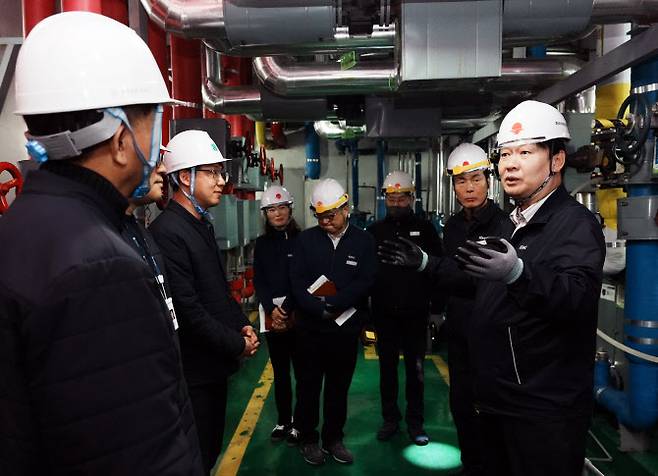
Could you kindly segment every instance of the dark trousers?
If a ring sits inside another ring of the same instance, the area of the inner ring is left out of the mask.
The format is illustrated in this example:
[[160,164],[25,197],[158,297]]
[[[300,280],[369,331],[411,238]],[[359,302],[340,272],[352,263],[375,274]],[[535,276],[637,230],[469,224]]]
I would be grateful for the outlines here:
[[297,373],[296,369],[297,363],[295,348],[295,336],[293,331],[288,331],[284,332],[270,332],[266,333],[266,338],[274,376],[274,386],[275,400],[278,414],[277,425],[289,425],[293,420],[293,397],[291,371],[291,367]]
[[584,464],[586,439],[590,421],[589,417],[580,417],[545,419],[513,417],[480,413],[483,442],[483,453],[486,476],[581,476]]
[[465,337],[449,332],[448,351],[448,361],[450,380],[449,394],[451,411],[457,432],[458,440],[461,452],[461,459],[464,469],[473,475],[484,475],[482,465],[482,443],[479,417],[475,410],[475,406],[473,386],[473,370],[469,361],[467,343]]
[[297,342],[296,349],[298,353],[297,390],[296,427],[300,432],[300,442],[305,443],[315,443],[319,441],[319,435],[317,429],[319,422],[320,396],[324,382],[322,439],[323,445],[328,446],[343,439],[343,430],[347,417],[347,404],[348,392],[356,365],[358,342],[358,333],[327,333],[299,330],[296,332]]
[[405,386],[405,392],[407,404],[405,418],[408,428],[413,429],[421,429],[424,421],[424,362],[426,342],[427,323],[425,319],[404,320],[396,316],[379,316],[376,322],[377,340],[377,347],[379,359],[380,377],[380,391],[383,420],[390,422],[397,422],[402,419],[398,404],[398,367],[400,352],[403,353],[406,373]]
[[188,383],[189,393],[195,419],[204,470],[204,474],[209,474],[221,451],[223,440],[227,399],[227,380],[198,385]]

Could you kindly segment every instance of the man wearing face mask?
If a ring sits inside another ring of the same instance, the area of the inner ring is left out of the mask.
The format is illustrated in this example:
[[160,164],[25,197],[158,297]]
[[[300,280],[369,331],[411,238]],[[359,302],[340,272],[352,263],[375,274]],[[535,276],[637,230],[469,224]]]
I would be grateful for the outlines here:
[[215,238],[214,228],[208,219],[208,209],[219,204],[227,177],[224,167],[225,158],[207,132],[199,130],[186,130],[171,138],[164,156],[164,166],[175,191],[167,207],[149,228],[164,257],[170,284],[176,316],[180,327],[178,331],[184,369],[197,425],[205,474],[209,473],[216,461],[221,450],[225,419],[228,379],[238,368],[240,358],[254,355],[259,345],[255,332],[236,301],[231,296],[221,256]]
[[[404,356],[406,375],[405,392],[407,403],[405,419],[410,439],[417,445],[426,445],[430,440],[423,427],[424,387],[423,371],[427,329],[432,291],[430,276],[386,264],[380,263],[371,295],[372,312],[377,334],[377,346],[380,369],[380,392],[383,423],[377,434],[377,438],[382,441],[389,440],[398,430],[402,416],[398,407],[398,366],[400,351]],[[368,230],[374,237],[377,245],[401,237],[415,243],[434,256],[441,256],[441,243],[437,232],[430,222],[415,216],[412,208],[414,201],[414,184],[410,175],[401,171],[393,171],[386,177],[382,191],[385,196],[387,213],[385,218],[371,225]]]
[[148,192],[150,174],[159,156],[162,104],[172,102],[155,60],[146,45],[133,30],[107,17],[85,12],[69,12],[48,17],[33,28],[21,48],[16,67],[16,105],[27,126],[28,152],[42,166],[28,175],[24,190],[0,221],[0,241],[7,252],[0,254],[0,443],[0,472],[17,476],[40,474],[83,474],[202,475],[196,431],[175,340],[174,327],[148,264],[121,237],[123,218],[130,199],[139,199]]

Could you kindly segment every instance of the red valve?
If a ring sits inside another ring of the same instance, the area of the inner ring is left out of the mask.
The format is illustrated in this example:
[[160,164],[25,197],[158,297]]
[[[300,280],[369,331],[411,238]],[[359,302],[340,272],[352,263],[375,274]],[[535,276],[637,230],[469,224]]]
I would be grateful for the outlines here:
[[8,210],[9,206],[6,197],[11,189],[15,188],[15,194],[17,195],[21,193],[23,185],[23,178],[18,168],[13,164],[6,162],[0,162],[0,174],[6,170],[12,177],[12,179],[6,182],[0,182],[0,215],[4,214]]
[[282,187],[284,184],[284,169],[283,164],[280,164],[278,174],[278,179]]
[[270,159],[268,170],[268,174],[271,180],[273,181],[275,180],[277,175],[276,172],[275,165],[273,157],[272,159]]
[[265,145],[261,145],[260,148],[259,158],[260,166],[260,171],[261,175],[266,175],[267,171],[267,159]]

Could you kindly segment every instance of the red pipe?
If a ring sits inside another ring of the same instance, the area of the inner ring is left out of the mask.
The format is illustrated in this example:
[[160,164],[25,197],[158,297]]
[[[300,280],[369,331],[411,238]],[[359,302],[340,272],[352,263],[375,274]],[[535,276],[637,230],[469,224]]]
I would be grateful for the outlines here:
[[[171,38],[172,95],[176,99],[199,104],[202,104],[201,91],[201,48],[199,40],[187,40],[172,35]],[[202,111],[199,109],[183,107],[175,107],[173,113],[173,119],[194,118],[198,118],[202,117]]]
[[[149,20],[147,31],[147,43],[158,65],[168,90],[171,95],[172,86],[169,76],[169,52],[166,41],[167,37],[165,31]],[[165,106],[163,113],[162,143],[166,145],[169,141],[169,123],[173,115],[172,106]]]
[[26,37],[34,26],[43,19],[56,13],[55,0],[22,0],[23,31],[24,37]]
[[61,0],[61,8],[62,12],[71,11],[84,11],[102,14],[102,4],[101,0]]
[[102,0],[102,14],[111,18],[128,26],[129,22],[128,3],[126,0]]

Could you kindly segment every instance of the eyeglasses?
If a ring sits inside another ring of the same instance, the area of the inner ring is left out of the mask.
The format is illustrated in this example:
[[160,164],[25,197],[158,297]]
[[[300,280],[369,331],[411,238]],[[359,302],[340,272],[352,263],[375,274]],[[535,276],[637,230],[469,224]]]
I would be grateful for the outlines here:
[[278,212],[282,212],[285,210],[289,209],[289,205],[281,204],[280,205],[272,206],[265,209],[266,213],[269,214],[273,215],[274,214],[278,211]]
[[318,221],[331,221],[341,212],[342,208],[340,208],[329,212],[321,213],[323,214],[313,213],[313,215]]
[[216,183],[219,183],[220,177],[226,183],[228,182],[229,176],[228,172],[221,169],[207,169],[197,168],[196,171],[199,172],[204,172],[208,174]]

